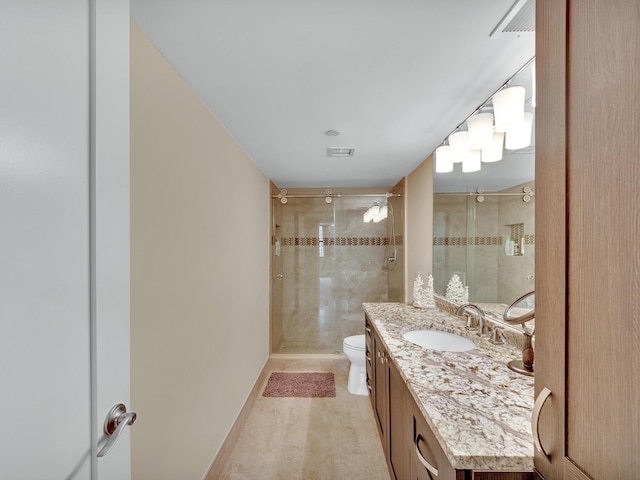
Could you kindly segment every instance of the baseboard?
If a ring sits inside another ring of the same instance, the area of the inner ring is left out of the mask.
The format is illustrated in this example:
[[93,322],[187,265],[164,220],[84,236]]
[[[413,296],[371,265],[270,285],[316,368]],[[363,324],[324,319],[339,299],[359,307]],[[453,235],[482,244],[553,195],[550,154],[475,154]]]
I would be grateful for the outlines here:
[[334,353],[324,354],[320,353],[304,354],[297,353],[293,354],[275,354],[271,353],[270,359],[278,360],[301,359],[310,359],[308,360],[316,359],[320,359],[333,360],[347,357],[344,353]]
[[205,476],[204,475],[203,480],[215,480],[220,477],[242,430],[264,383],[269,370],[269,360],[267,360],[239,414],[231,428],[224,442]]

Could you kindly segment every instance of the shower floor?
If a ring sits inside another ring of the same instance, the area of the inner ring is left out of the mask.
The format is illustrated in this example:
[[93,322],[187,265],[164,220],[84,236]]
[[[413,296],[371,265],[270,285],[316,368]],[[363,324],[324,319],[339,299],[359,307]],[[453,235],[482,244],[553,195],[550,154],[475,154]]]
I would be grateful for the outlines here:
[[353,313],[344,313],[336,318],[324,319],[320,316],[306,319],[297,315],[293,315],[285,321],[285,332],[274,347],[274,353],[283,354],[313,354],[342,353],[342,344],[345,337],[364,333],[364,313],[361,311]]

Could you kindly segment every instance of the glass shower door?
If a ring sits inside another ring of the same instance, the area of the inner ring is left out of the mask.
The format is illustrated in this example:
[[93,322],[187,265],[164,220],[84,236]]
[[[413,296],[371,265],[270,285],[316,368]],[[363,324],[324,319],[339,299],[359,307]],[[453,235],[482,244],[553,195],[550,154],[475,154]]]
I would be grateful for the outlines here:
[[363,301],[388,301],[389,244],[388,221],[364,223],[363,214],[376,199],[369,197],[345,197],[331,197],[331,202],[327,202],[325,197],[289,198],[285,205],[274,199],[274,231],[272,263],[272,349],[274,353],[341,353],[343,337],[364,332]]

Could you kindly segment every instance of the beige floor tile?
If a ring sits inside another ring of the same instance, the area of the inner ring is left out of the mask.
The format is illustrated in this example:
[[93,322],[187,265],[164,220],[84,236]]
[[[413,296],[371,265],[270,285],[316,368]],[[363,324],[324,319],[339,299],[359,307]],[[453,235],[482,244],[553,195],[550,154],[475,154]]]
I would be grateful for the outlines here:
[[222,480],[390,480],[369,397],[350,395],[346,388],[349,365],[348,358],[338,354],[334,358],[272,358],[267,366],[270,371],[322,371],[334,373],[336,382],[336,398],[276,398],[258,397],[220,478]]

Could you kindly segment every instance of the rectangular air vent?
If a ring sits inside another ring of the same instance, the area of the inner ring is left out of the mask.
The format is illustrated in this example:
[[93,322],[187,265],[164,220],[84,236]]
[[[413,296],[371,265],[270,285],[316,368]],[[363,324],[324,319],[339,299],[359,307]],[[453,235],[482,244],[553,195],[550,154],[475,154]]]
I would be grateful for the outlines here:
[[355,152],[355,148],[329,147],[331,148],[327,148],[327,157],[353,157]]
[[535,0],[516,0],[516,1],[491,33],[490,37],[503,34],[510,34],[535,33]]

